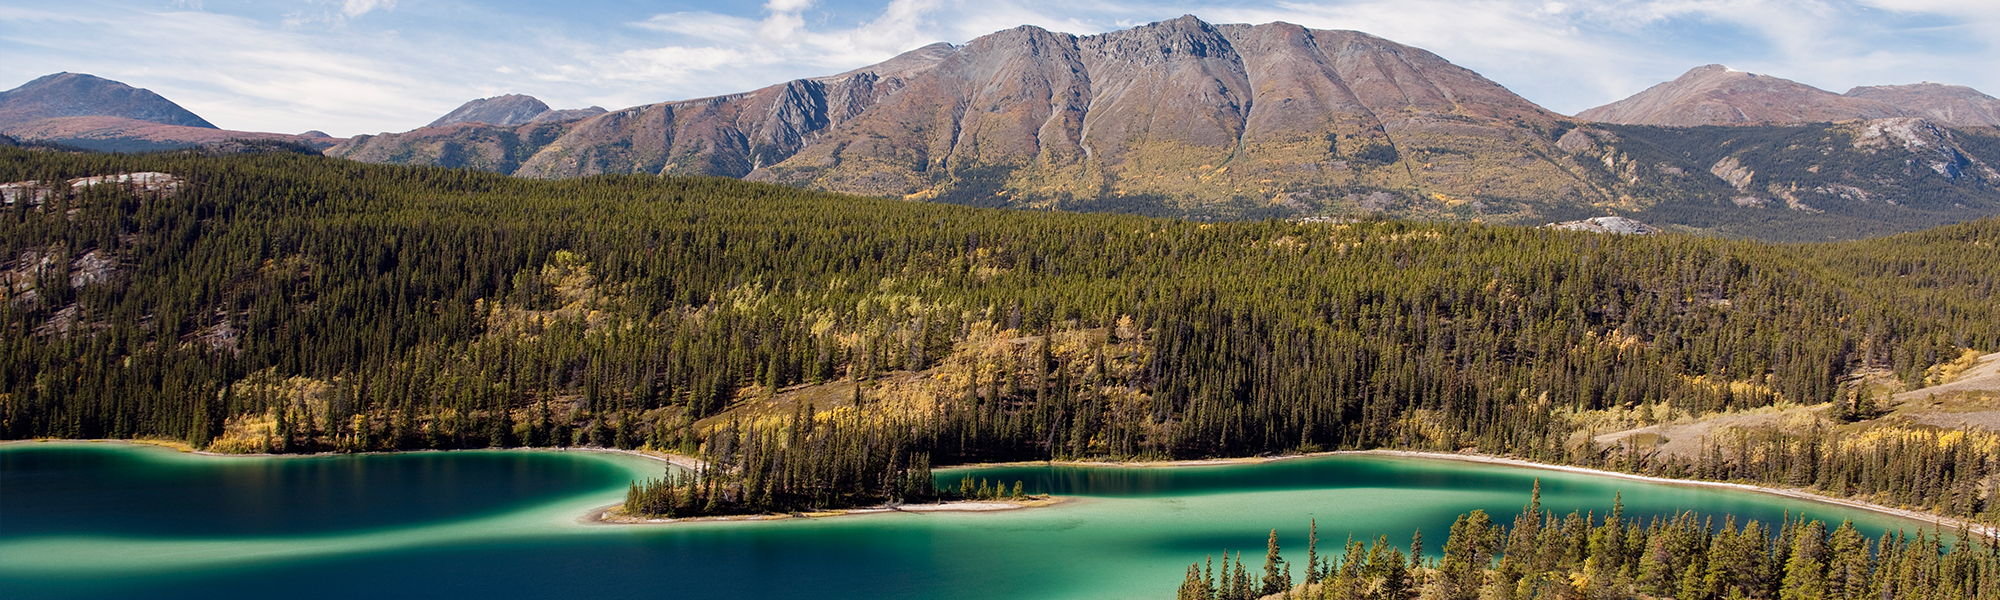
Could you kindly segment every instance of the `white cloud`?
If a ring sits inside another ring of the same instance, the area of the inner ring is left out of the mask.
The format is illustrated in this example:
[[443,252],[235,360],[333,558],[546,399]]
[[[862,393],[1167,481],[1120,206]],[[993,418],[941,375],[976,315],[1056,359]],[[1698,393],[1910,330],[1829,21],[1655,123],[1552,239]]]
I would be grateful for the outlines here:
[[341,10],[341,14],[351,19],[379,8],[385,11],[392,10],[396,7],[396,0],[344,0]]

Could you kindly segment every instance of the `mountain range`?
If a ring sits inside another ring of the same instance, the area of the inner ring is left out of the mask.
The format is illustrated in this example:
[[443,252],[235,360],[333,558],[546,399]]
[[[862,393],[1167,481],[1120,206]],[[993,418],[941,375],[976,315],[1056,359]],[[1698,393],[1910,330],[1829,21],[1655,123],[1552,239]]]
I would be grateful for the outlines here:
[[[1433,53],[1360,32],[1311,29],[1287,23],[1213,24],[1186,17],[1085,37],[1025,25],[956,45],[937,43],[861,69],[733,94],[623,108],[558,110],[524,94],[475,100],[425,126],[408,132],[305,140],[333,156],[368,162],[472,168],[537,179],[608,174],[715,175],[849,193],[986,206],[1124,212],[1204,219],[1369,215],[1532,224],[1610,216],[1630,217],[1668,230],[1788,240],[1866,237],[2000,213],[2000,102],[1969,88],[1932,84],[1856,88],[1843,96],[1779,78],[1709,66],[1575,118],[1557,114]],[[118,139],[119,122],[61,121],[137,117],[130,111],[98,117],[51,117],[0,126],[17,138],[62,141]],[[48,77],[0,97],[4,107]],[[147,121],[143,128],[193,127]]]
[[1719,64],[1694,68],[1677,79],[1654,86],[1624,100],[1583,111],[1577,117],[1588,121],[1641,125],[1686,126],[1717,125],[1791,125],[1820,122],[1899,117],[1918,117],[1954,126],[2000,126],[2000,100],[1966,87],[1932,83],[1856,87],[1844,94],[1837,94],[1785,79],[1734,70]]
[[129,152],[162,150],[205,144],[220,144],[235,140],[275,140],[298,143],[323,149],[338,141],[316,131],[298,135],[224,130],[154,92],[86,74],[62,72],[38,78],[12,90],[0,92],[0,133],[16,138],[49,141],[92,150]]

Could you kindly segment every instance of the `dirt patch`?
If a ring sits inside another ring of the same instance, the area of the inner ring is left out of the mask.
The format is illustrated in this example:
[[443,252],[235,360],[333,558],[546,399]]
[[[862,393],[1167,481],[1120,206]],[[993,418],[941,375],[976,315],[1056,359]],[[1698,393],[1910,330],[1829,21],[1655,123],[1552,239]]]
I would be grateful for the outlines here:
[[1591,439],[1600,446],[1638,445],[1642,450],[1656,450],[1663,456],[1694,458],[1711,443],[1730,430],[1756,429],[1792,425],[1807,425],[1821,418],[1825,405],[1807,406],[1769,407],[1747,412],[1705,416],[1598,435]]
[[1946,383],[1893,395],[1895,415],[1916,423],[1946,428],[1977,428],[2000,430],[2000,353],[1991,353],[1979,357],[1963,370],[1950,377]]

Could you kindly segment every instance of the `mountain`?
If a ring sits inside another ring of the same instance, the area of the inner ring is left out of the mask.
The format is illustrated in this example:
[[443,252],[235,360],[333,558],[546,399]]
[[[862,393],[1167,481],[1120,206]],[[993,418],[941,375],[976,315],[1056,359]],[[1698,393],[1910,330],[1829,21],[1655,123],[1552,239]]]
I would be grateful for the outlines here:
[[538,99],[525,95],[512,94],[470,101],[425,127],[439,127],[460,123],[479,123],[501,126],[512,126],[538,122],[575,120],[606,113],[605,109],[595,106],[585,109],[554,110]]
[[[984,36],[962,45],[932,44],[869,67],[728,95],[631,107],[575,121],[508,124],[465,122],[355,138],[327,150],[330,155],[371,162],[474,168],[532,178],[568,178],[610,173],[717,175],[856,194],[983,206],[1131,213],[1213,219],[1383,214],[1405,218],[1541,224],[1607,216],[1635,218],[1665,230],[1790,240],[1854,237],[1923,228],[2000,212],[2000,177],[1986,176],[1983,165],[2000,165],[2000,150],[1985,133],[1956,132],[1933,121],[1832,127],[1823,123],[1687,133],[1659,127],[1580,126],[1430,52],[1359,32],[1310,29],[1290,24],[1216,25],[1189,16],[1100,35],[1078,36],[1025,26]],[[1790,108],[1743,116],[1750,122],[1833,121],[1834,113],[1905,118],[1882,101],[1840,96],[1786,80],[1704,67],[1626,104],[1680,106],[1759,97]],[[1941,145],[1859,143],[1868,129],[1903,131]],[[1818,159],[1770,145],[1775,138],[1828,151]],[[1812,189],[1847,190],[1868,202],[1821,198]],[[1943,161],[1946,171],[1919,167]]]
[[88,116],[109,116],[176,126],[215,129],[214,125],[191,112],[151,91],[90,75],[64,72],[42,77],[0,94],[0,126],[19,124],[50,118]]
[[1588,121],[1636,125],[1686,126],[1712,125],[1793,124],[1907,116],[1904,111],[1889,103],[1876,99],[1844,96],[1785,79],[1733,70],[1721,65],[1707,65],[1692,69],[1675,80],[1659,84],[1623,100],[1580,112],[1577,117]]
[[2000,100],[1968,87],[1925,82],[1918,84],[1856,87],[1846,92],[1845,96],[1883,102],[1898,108],[1908,115],[1953,125],[1973,125],[2000,126]]
[[247,140],[291,142],[322,150],[342,141],[317,132],[298,135],[223,130],[167,99],[147,90],[90,75],[64,72],[46,76],[0,94],[0,132],[19,140],[54,143],[89,150],[119,152],[140,152],[166,150]]
[[1549,211],[1591,196],[1546,155],[1557,152],[1547,131],[1565,119],[1427,51],[1357,32],[1313,30],[1290,24],[1212,25],[1190,16],[1101,35],[1077,36],[1026,26],[985,36],[961,46],[934,43],[874,66],[828,77],[797,80],[745,93],[633,107],[551,129],[459,125],[356,138],[328,153],[363,160],[490,168],[527,177],[556,178],[608,173],[709,174],[865,194],[977,204],[1229,217],[1314,213],[1329,209],[1504,220],[1579,216]]
[[1588,121],[1633,125],[1689,126],[1712,125],[1785,125],[1899,117],[1919,117],[1950,126],[2000,126],[2000,100],[1968,87],[1933,83],[1857,87],[1841,95],[1782,78],[1738,71],[1717,64],[1694,68],[1673,81],[1662,83],[1625,99],[1578,113],[1577,117]]

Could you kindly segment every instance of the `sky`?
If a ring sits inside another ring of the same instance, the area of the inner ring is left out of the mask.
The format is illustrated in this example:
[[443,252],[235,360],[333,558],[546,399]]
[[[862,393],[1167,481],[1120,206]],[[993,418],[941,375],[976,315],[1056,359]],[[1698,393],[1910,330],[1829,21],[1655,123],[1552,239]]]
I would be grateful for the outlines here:
[[0,0],[0,90],[61,71],[91,74],[155,91],[225,129],[295,133],[313,129],[339,136],[414,129],[468,100],[510,93],[530,94],[557,108],[622,107],[731,93],[861,67],[936,41],[959,43],[1026,23],[1073,34],[1099,33],[1192,14],[1211,23],[1291,22],[1315,28],[1359,30],[1432,51],[1556,112],[1569,114],[1617,100],[1707,63],[1787,78],[1839,93],[1855,86],[1935,81],[2000,91],[2000,0],[1607,0],[1378,0],[1177,2],[1164,0],[778,0],[732,3],[682,1],[236,0]]

